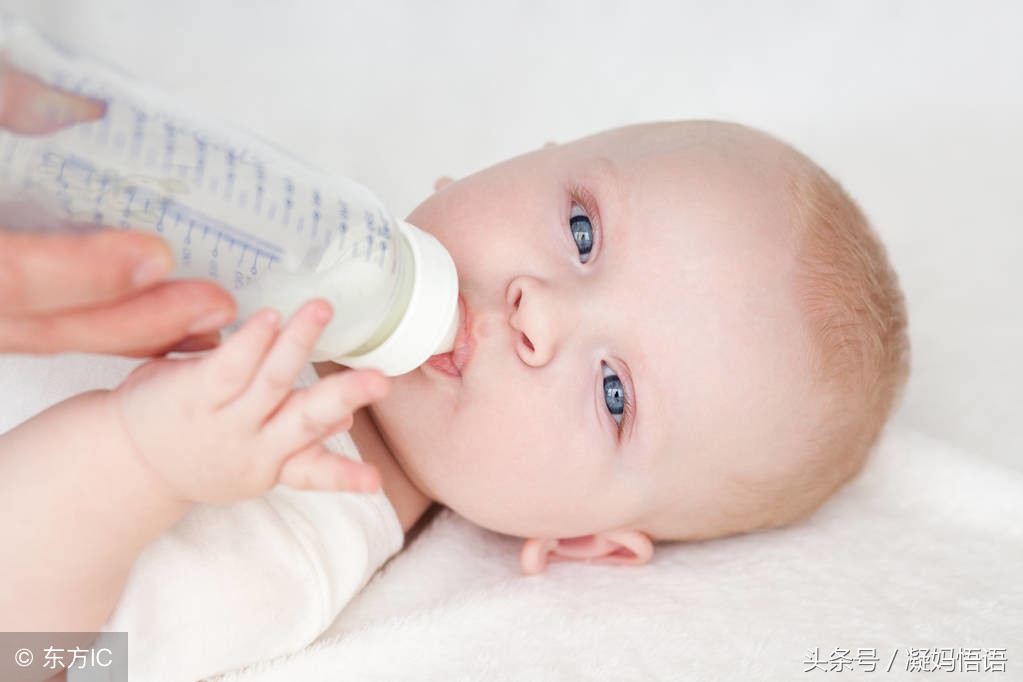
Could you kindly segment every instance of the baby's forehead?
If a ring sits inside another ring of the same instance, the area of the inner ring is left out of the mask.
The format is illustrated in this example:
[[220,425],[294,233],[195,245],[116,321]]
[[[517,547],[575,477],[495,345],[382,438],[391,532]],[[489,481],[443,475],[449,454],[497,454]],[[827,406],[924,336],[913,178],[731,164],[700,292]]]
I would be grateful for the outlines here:
[[794,207],[785,169],[786,158],[775,150],[748,141],[681,144],[673,146],[652,144],[648,140],[634,147],[624,144],[628,137],[594,146],[594,151],[603,147],[603,154],[594,158],[595,163],[610,170],[603,174],[612,188],[608,193],[612,213],[620,217],[621,227],[645,240],[683,251],[662,255],[690,259],[733,254],[742,256],[753,250],[763,253],[766,266],[775,248],[790,253],[794,250]]
[[[640,351],[632,355],[644,359],[638,371],[657,387],[659,406],[691,405],[696,414],[725,414],[752,394],[739,390],[739,385],[750,381],[750,387],[777,386],[798,375],[802,330],[792,282],[798,267],[791,226],[791,204],[784,175],[776,170],[784,155],[771,143],[742,132],[713,137],[711,142],[657,130],[630,130],[591,140],[587,150],[610,163],[612,179],[621,184],[606,215],[607,257],[624,268],[616,272],[631,292],[628,317]],[[685,423],[665,412],[664,424],[672,429]],[[712,398],[722,402],[710,410]]]
[[605,131],[577,140],[573,143],[590,152],[605,155],[614,161],[624,164],[650,158],[664,158],[716,160],[722,165],[735,164],[734,170],[740,170],[744,167],[786,164],[794,159],[794,151],[788,145],[764,132],[738,124],[716,121],[678,121],[632,125]]
[[645,212],[659,225],[670,224],[676,219],[692,228],[725,229],[729,238],[736,239],[743,231],[756,241],[769,236],[773,239],[791,238],[791,195],[788,180],[797,157],[790,147],[764,133],[738,125],[713,122],[683,122],[667,124],[647,124],[608,131],[572,143],[566,151],[569,165],[607,170],[598,174],[613,179],[615,198],[625,211],[636,217]]

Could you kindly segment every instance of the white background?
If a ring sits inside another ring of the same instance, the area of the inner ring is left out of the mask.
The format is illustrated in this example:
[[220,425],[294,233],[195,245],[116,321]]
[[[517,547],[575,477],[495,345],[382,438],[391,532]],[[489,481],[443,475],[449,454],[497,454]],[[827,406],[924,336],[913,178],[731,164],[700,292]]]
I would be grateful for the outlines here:
[[915,367],[897,422],[1023,470],[1023,267],[1023,176],[1018,165],[1023,154],[1023,3],[924,1],[791,2],[517,2],[513,3],[270,1],[0,0],[62,42],[100,57],[334,172],[358,179],[402,216],[427,194],[438,175],[463,175],[552,140],[564,141],[606,128],[649,120],[707,118],[735,120],[762,128],[795,144],[836,176],[859,201],[887,244],[908,298]]

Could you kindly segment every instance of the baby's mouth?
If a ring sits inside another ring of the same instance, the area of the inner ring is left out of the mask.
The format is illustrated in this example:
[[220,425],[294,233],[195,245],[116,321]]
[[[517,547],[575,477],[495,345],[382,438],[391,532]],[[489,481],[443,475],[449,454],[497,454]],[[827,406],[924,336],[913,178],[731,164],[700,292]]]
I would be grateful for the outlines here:
[[472,322],[470,313],[463,297],[459,295],[459,301],[462,323],[456,335],[452,351],[432,356],[424,364],[451,376],[462,377],[462,371],[470,359],[473,348],[471,334]]

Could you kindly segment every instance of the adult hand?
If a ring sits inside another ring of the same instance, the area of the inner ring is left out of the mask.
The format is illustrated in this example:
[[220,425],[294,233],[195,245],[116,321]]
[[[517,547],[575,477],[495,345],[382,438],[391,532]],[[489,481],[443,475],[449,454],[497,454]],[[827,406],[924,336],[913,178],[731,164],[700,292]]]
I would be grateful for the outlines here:
[[196,280],[160,281],[174,268],[170,248],[158,237],[140,232],[107,230],[79,235],[42,235],[8,232],[0,228],[0,352],[49,353],[75,351],[144,357],[176,351],[198,351],[218,346],[220,328],[235,318],[236,306],[230,295],[212,282]]
[[[44,222],[54,220],[17,204],[0,205],[0,352],[51,353],[70,351],[119,354],[138,357],[162,354],[172,350],[196,352],[219,345],[219,328],[234,319],[237,307],[229,294],[213,282],[198,280],[161,281],[173,270],[174,260],[169,246],[155,235],[132,231],[101,229],[82,234],[39,234]],[[106,103],[59,90],[0,61],[0,127],[22,135],[49,134],[63,127],[103,117]]]

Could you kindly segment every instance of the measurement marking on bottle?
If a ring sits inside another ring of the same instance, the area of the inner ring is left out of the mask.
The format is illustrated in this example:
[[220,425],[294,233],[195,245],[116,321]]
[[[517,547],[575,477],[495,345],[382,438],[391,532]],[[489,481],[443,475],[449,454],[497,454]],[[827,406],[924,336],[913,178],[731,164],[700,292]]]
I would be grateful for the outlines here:
[[[311,268],[335,239],[337,219],[335,208],[334,187],[323,198],[318,188],[302,186],[296,194],[294,179],[286,174],[300,171],[291,163],[281,163],[285,173],[277,174],[278,155],[259,146],[247,149],[244,142],[234,149],[234,138],[208,140],[203,133],[190,130],[187,120],[180,125],[172,113],[147,111],[131,103],[131,97],[64,73],[58,83],[106,101],[106,115],[94,122],[81,123],[56,142],[27,142],[12,138],[0,146],[1,178],[14,177],[13,184],[22,182],[34,192],[45,192],[76,220],[91,218],[106,224],[158,232],[175,248],[179,261],[178,274],[200,274],[206,262],[210,276],[219,279],[219,246],[226,241],[223,284],[231,283],[227,256],[236,244],[242,246],[234,275],[241,275],[245,287],[280,263]],[[369,238],[366,256],[389,253],[384,234]],[[80,152],[91,160],[78,159],[60,144],[70,141],[72,150],[82,140]],[[340,201],[342,224],[346,230],[347,206]],[[286,234],[294,221],[301,238]],[[193,242],[194,227],[203,227],[200,239]],[[204,239],[210,234],[217,236],[212,246]],[[363,236],[360,225],[352,240]],[[309,191],[313,192],[313,206],[309,206]],[[361,214],[360,202],[352,212]],[[308,182],[308,172],[299,182]],[[40,159],[40,151],[51,154]]]
[[136,188],[133,187],[128,189],[126,193],[128,197],[128,200],[123,211],[124,218],[130,217],[130,208],[135,196]]
[[96,204],[98,208],[101,205],[106,192],[107,188],[110,183],[110,179],[109,176],[104,175],[101,180],[101,184],[100,191],[96,199]]
[[[164,228],[163,225],[166,214],[168,210],[168,201],[163,201],[161,208],[161,213],[156,225],[156,230],[159,232],[163,232]],[[148,208],[148,201],[147,206]]]

